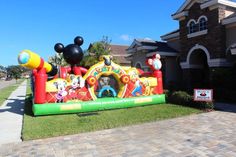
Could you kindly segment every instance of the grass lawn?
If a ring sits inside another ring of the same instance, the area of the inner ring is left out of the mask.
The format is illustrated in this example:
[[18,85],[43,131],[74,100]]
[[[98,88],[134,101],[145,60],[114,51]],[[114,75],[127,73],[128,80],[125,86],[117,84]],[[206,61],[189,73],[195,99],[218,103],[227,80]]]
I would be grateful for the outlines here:
[[172,118],[193,114],[201,113],[203,111],[195,109],[176,105],[170,104],[155,105],[149,106],[132,108],[115,110],[103,111],[96,112],[92,113],[59,115],[44,116],[34,117],[32,112],[31,105],[32,107],[30,89],[28,86],[27,90],[27,94],[25,112],[24,118],[23,133],[23,140],[28,140],[42,138],[64,135],[74,134],[112,128],[142,123],[155,121]]
[[18,79],[17,83],[15,83],[4,88],[0,89],[0,94],[1,92],[0,97],[0,107],[2,105],[5,100],[7,100],[11,93],[16,89],[17,89],[17,87],[25,80],[23,79],[19,80]]

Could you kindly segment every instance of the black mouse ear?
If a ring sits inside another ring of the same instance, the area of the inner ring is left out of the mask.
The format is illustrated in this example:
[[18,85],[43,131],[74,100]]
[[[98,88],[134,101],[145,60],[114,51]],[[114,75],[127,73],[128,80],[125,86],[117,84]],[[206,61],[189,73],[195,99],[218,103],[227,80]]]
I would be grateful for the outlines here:
[[63,52],[64,46],[64,45],[60,43],[56,43],[58,44],[55,44],[54,49],[56,52],[61,53]]
[[79,46],[81,46],[83,43],[83,38],[79,36],[78,36],[74,39],[74,43]]

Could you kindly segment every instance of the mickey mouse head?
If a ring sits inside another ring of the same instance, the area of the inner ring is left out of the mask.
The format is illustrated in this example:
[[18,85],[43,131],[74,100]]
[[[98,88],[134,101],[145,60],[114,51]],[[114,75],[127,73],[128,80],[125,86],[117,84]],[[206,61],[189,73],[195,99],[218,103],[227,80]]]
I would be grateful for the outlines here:
[[67,63],[68,63],[73,66],[80,63],[80,62],[83,58],[83,52],[80,46],[83,44],[83,38],[79,36],[77,36],[74,40],[74,44],[70,44],[65,47],[64,46],[63,44],[59,43],[55,44],[54,48],[56,52],[61,53],[63,53],[63,56]]

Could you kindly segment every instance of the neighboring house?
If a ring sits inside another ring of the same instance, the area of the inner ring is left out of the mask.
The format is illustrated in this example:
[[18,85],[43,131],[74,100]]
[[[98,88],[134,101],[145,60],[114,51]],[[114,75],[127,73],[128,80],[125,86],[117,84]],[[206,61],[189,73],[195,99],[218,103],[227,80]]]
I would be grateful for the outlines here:
[[[110,51],[110,56],[111,54],[116,62],[117,60],[117,64],[121,65],[122,66],[130,66],[130,64],[131,62],[124,57],[127,57],[128,55],[126,51],[126,50],[128,47],[129,46],[121,45],[109,45],[109,48],[111,52]],[[92,44],[90,44],[88,50],[92,48]],[[91,52],[90,55],[93,55]]]
[[125,57],[131,61],[131,66],[138,68],[139,68],[145,71],[149,71],[150,70],[146,63],[147,58],[148,58],[157,53],[159,53],[161,56],[162,65],[162,69],[164,80],[165,85],[171,84],[174,81],[180,81],[181,78],[180,73],[180,68],[176,61],[176,60],[178,53],[177,49],[174,49],[166,43],[164,42],[160,42],[148,39],[134,39],[133,43],[130,46],[127,50],[127,53],[130,55],[127,57]]
[[230,67],[234,66],[236,60],[235,55],[236,57],[236,3],[228,0],[186,0],[182,6],[172,16],[173,19],[179,21],[179,29],[165,35],[161,36],[161,39],[167,42],[168,45],[175,49],[179,50],[179,60],[183,75],[183,81],[186,88],[190,89],[194,87],[206,87],[209,85],[211,73],[212,70],[217,68]]
[[123,66],[131,66],[131,62],[127,59],[126,58],[128,55],[126,51],[127,48],[128,50],[128,46],[120,45],[110,45],[111,50],[111,54],[115,59],[118,63],[119,64]]

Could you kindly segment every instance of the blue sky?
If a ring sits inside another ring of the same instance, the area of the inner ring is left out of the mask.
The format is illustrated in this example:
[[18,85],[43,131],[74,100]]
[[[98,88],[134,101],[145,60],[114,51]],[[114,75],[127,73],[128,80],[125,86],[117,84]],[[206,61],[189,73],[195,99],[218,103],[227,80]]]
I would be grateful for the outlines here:
[[75,36],[79,35],[83,37],[84,39],[83,49],[87,49],[89,44],[102,39],[102,36],[107,36],[112,40],[112,44],[117,44],[130,45],[134,38],[150,38],[156,40],[160,40],[160,36],[178,28],[178,22],[171,19],[171,15],[180,7],[184,0],[99,0],[59,0],[55,1],[49,0],[0,0],[0,51],[2,56],[0,60],[0,65],[6,66],[11,65],[17,65],[17,54],[24,49],[29,49],[39,54],[46,60],[51,56],[55,54],[54,47],[55,43],[60,42],[66,45],[72,43]]

